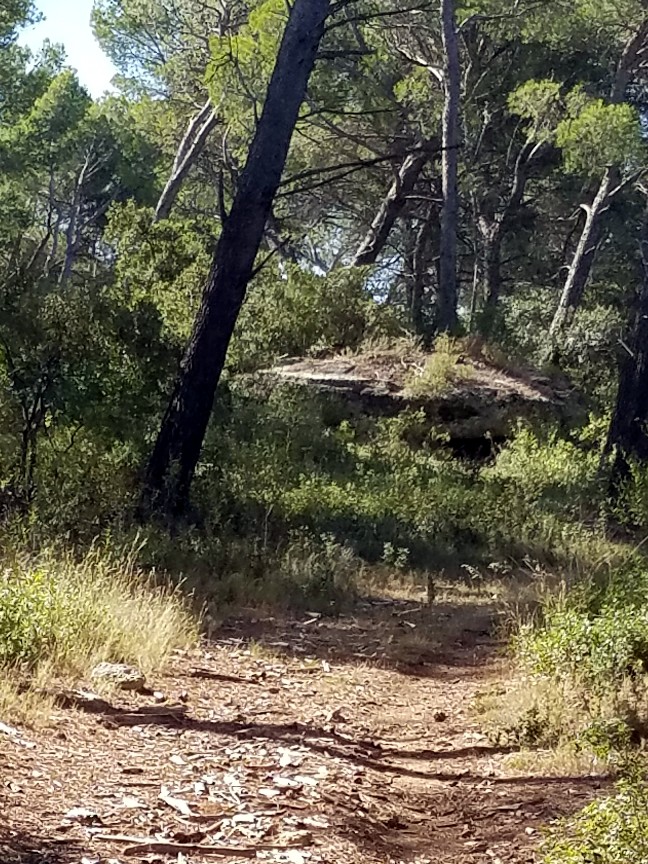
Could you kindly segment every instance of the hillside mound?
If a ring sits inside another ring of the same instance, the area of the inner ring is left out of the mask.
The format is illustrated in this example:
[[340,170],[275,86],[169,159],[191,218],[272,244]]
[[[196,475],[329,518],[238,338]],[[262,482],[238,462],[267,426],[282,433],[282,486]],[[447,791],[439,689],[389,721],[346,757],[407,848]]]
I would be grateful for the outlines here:
[[337,402],[351,412],[382,416],[395,416],[407,410],[422,410],[432,426],[438,426],[454,439],[507,438],[520,420],[555,422],[569,426],[580,418],[582,410],[574,390],[564,381],[557,383],[531,369],[505,369],[483,360],[459,353],[454,357],[434,360],[436,354],[417,349],[401,350],[395,349],[342,354],[320,358],[290,358],[260,373],[275,386],[289,384],[305,386]]

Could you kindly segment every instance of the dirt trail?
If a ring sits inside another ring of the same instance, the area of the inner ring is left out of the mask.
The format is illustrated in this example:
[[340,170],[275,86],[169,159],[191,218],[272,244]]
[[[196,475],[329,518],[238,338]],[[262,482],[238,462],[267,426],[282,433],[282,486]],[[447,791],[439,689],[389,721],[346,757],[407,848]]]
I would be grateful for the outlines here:
[[431,612],[410,601],[365,600],[349,615],[332,620],[306,614],[290,620],[243,618],[224,625],[213,641],[192,652],[176,654],[166,674],[151,682],[158,695],[112,694],[109,704],[55,710],[51,729],[22,737],[0,734],[0,862],[92,864],[145,860],[185,862],[265,860],[278,862],[339,864],[531,862],[541,827],[555,817],[580,808],[597,790],[592,779],[511,776],[506,749],[491,746],[470,709],[475,696],[506,674],[490,629],[492,610],[480,605],[436,605]]

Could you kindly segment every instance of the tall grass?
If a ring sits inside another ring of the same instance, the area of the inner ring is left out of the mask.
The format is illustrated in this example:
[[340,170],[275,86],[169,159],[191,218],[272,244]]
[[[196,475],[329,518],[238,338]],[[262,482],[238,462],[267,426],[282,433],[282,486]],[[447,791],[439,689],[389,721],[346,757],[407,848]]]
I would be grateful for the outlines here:
[[96,663],[103,661],[123,662],[135,665],[146,674],[160,668],[174,648],[190,645],[198,637],[198,619],[180,589],[144,573],[135,566],[135,552],[116,558],[104,547],[93,548],[79,559],[66,550],[46,549],[35,555],[6,545],[0,559],[0,666],[5,683],[3,690],[6,703],[13,682],[61,679],[69,684],[85,677]]

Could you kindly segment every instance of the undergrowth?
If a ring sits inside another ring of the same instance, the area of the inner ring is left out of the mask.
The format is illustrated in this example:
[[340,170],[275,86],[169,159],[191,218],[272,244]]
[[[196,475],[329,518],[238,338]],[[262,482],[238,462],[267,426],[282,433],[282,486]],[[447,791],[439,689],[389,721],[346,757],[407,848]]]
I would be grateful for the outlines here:
[[648,864],[648,834],[645,827],[648,810],[648,789],[640,782],[623,781],[619,784],[616,793],[592,802],[575,816],[559,823],[553,829],[544,844],[542,861],[546,864]]
[[[0,664],[3,680],[0,702],[11,714],[17,706],[22,714],[30,714],[26,700],[36,706],[40,703],[36,691],[43,680],[83,680],[100,660],[133,664],[146,673],[159,669],[174,648],[194,643],[198,635],[198,623],[187,599],[176,586],[156,582],[135,566],[134,555],[116,559],[107,549],[96,547],[77,560],[70,552],[53,549],[30,554],[5,548],[0,564]],[[31,696],[25,694],[25,682],[32,682]]]
[[461,342],[446,335],[441,335],[435,342],[433,351],[425,362],[424,366],[410,374],[406,382],[406,392],[413,397],[432,398],[440,396],[447,392],[452,386],[468,380],[475,374],[472,365],[466,362],[465,354]]

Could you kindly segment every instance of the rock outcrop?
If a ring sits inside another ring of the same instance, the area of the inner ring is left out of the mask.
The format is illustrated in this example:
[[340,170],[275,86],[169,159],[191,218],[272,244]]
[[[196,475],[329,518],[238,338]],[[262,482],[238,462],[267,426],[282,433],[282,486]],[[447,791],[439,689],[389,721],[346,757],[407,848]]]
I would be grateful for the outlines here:
[[573,391],[565,384],[559,386],[531,370],[512,371],[498,368],[485,362],[461,357],[458,362],[463,365],[465,374],[450,377],[440,393],[412,395],[409,384],[418,371],[422,371],[430,355],[420,351],[398,352],[385,351],[333,356],[321,359],[294,357],[261,372],[262,376],[276,386],[287,384],[304,386],[336,401],[344,413],[361,413],[378,416],[395,416],[406,410],[422,410],[432,426],[438,427],[454,439],[507,438],[520,420],[555,422],[569,425],[581,418],[583,412]]

